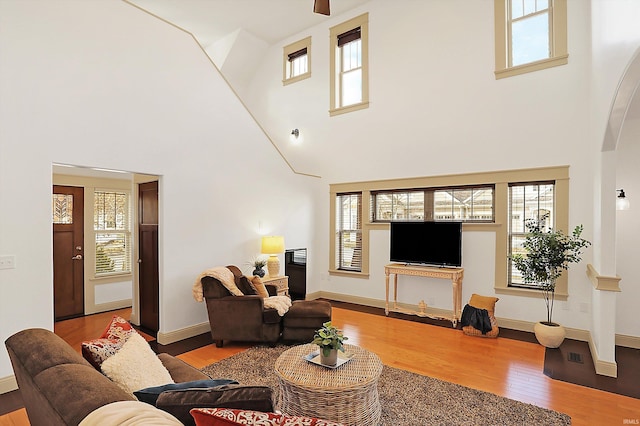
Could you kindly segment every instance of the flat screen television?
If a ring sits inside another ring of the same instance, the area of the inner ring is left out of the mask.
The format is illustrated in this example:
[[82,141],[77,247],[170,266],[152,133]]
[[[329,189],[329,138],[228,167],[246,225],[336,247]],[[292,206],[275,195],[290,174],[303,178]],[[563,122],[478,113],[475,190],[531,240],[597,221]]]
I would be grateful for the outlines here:
[[390,222],[390,260],[394,262],[439,266],[460,267],[462,263],[462,222]]

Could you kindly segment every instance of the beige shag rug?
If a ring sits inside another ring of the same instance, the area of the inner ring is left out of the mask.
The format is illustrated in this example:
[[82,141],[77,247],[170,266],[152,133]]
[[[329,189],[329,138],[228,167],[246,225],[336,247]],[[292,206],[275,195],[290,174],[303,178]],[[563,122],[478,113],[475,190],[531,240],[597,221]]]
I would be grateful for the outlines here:
[[[394,368],[385,365],[378,384],[379,396],[382,407],[382,426],[448,425],[571,425],[571,419],[568,415],[444,381]],[[201,370],[213,378],[231,378],[243,384],[263,385],[270,386],[274,391],[277,409],[278,407],[278,383],[273,367],[278,356],[290,346],[280,346],[273,347],[257,346],[218,362],[205,367]]]

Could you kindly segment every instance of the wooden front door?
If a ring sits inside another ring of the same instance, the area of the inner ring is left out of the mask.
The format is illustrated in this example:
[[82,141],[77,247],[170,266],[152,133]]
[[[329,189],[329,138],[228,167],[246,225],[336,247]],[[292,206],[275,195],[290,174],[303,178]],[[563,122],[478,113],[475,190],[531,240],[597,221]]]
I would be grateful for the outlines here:
[[159,277],[158,254],[158,181],[139,184],[139,210],[138,214],[139,222],[139,295],[140,317],[140,326],[151,332],[157,332],[159,328]]
[[53,272],[54,294],[54,319],[59,320],[84,315],[84,263],[83,236],[84,226],[83,222],[84,216],[84,189],[80,187],[74,187],[53,185],[52,205],[53,227]]

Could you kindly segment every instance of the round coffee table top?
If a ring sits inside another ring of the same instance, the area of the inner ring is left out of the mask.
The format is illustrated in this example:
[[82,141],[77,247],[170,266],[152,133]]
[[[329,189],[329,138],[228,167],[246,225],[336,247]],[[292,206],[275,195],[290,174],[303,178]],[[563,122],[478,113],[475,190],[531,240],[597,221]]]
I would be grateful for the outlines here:
[[349,361],[336,368],[330,368],[315,364],[304,359],[308,355],[319,350],[318,345],[306,344],[305,345],[295,346],[282,353],[275,363],[275,372],[283,380],[291,384],[305,388],[326,391],[343,391],[352,388],[361,388],[376,382],[381,374],[383,365],[377,355],[355,345],[344,345],[345,351],[344,355],[352,357]]

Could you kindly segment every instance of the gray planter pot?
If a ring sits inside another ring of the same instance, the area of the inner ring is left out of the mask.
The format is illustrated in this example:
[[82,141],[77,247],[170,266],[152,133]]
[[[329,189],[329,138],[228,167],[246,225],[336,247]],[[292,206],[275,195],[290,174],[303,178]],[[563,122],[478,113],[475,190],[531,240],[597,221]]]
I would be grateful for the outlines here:
[[320,350],[320,360],[321,364],[329,366],[335,366],[337,363],[337,349],[331,349],[328,356],[325,357],[324,352],[321,348]]

